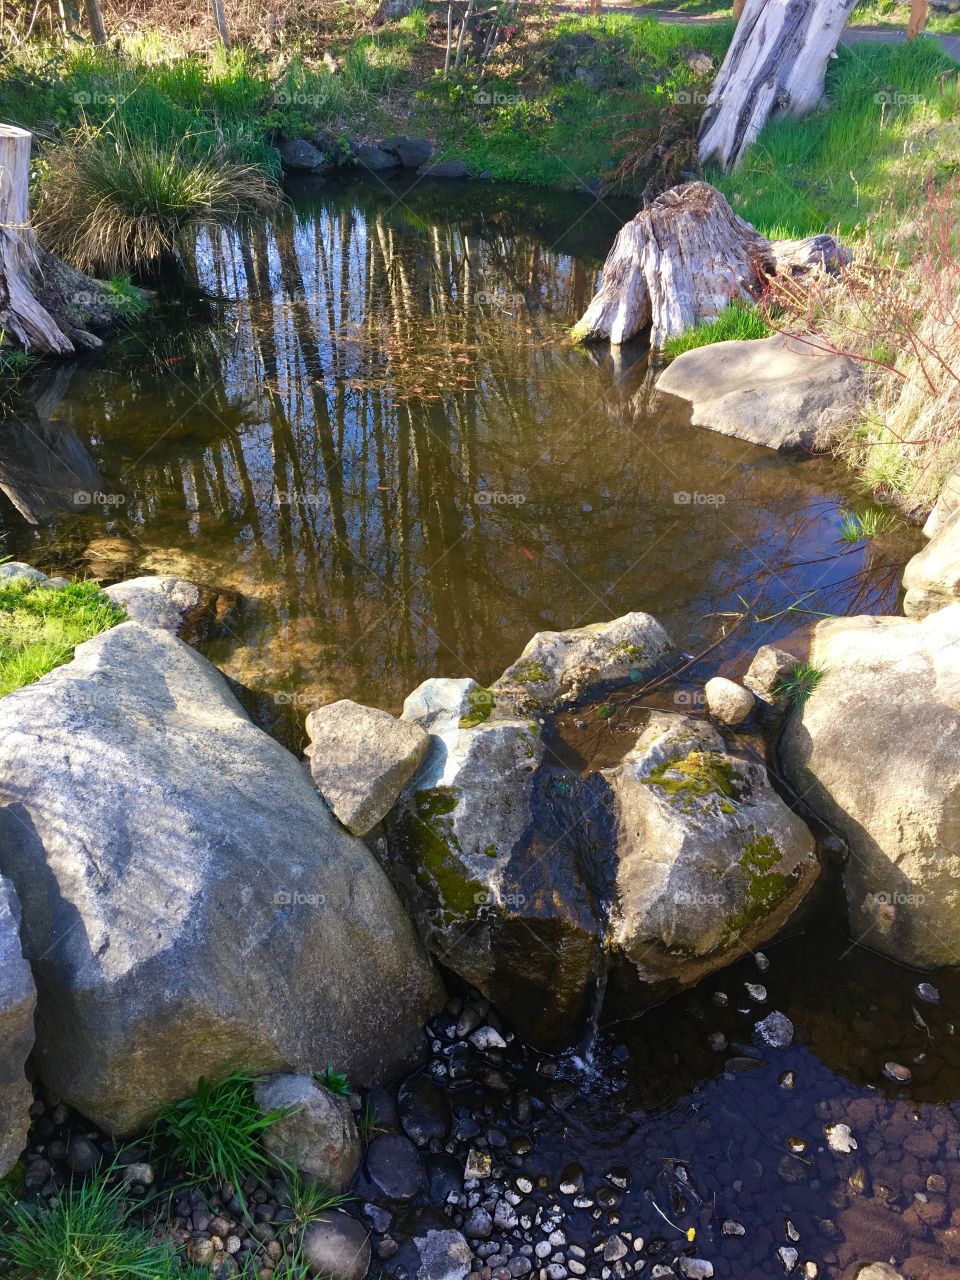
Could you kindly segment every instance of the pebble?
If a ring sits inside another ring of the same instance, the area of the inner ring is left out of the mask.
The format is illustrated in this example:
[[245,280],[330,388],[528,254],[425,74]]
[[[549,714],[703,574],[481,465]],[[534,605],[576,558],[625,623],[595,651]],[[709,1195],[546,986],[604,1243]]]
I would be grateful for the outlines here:
[[489,1154],[472,1148],[468,1154],[464,1171],[464,1180],[485,1179],[492,1176],[492,1160]]
[[505,1039],[492,1027],[486,1024],[472,1033],[468,1038],[474,1047],[483,1052],[493,1049],[502,1049],[507,1047]]
[[789,1275],[795,1270],[799,1260],[799,1255],[797,1250],[791,1247],[783,1246],[778,1249],[778,1254],[786,1274]]
[[145,1186],[153,1185],[155,1175],[153,1166],[148,1163],[133,1163],[124,1167],[123,1178],[124,1183]]
[[767,988],[761,984],[755,983],[745,983],[744,988],[751,999],[758,1003],[762,1003],[766,1001],[767,997]]
[[917,998],[925,1002],[932,1004],[938,1004],[940,1000],[939,990],[931,984],[927,982],[920,982],[913,991]]
[[909,1068],[901,1064],[892,1061],[885,1064],[883,1070],[883,1074],[887,1079],[897,1083],[909,1083],[912,1079],[912,1073]]
[[725,1051],[728,1045],[727,1037],[723,1033],[718,1031],[711,1034],[708,1040],[708,1044],[710,1049],[717,1052]]
[[719,1007],[725,1007],[728,1005],[729,1001],[727,994],[721,991],[717,991],[712,995],[712,1000],[715,1005]]
[[681,1256],[679,1263],[679,1268],[682,1276],[687,1280],[711,1280],[714,1274],[714,1269],[712,1263],[705,1259]]
[[788,1047],[792,1044],[794,1036],[794,1027],[792,1022],[786,1015],[779,1011],[773,1011],[755,1026],[755,1035],[760,1042],[771,1048],[779,1049]]
[[754,959],[758,969],[762,972],[769,970],[770,962],[767,956],[762,952],[757,951],[754,955]]
[[627,1252],[627,1246],[619,1235],[611,1235],[604,1244],[603,1251],[603,1255],[604,1261],[611,1262],[617,1261],[625,1256]]
[[477,1207],[468,1215],[463,1227],[463,1232],[468,1238],[486,1240],[491,1236],[493,1228],[493,1220],[491,1214],[485,1209]]
[[792,1089],[796,1082],[796,1072],[789,1070],[781,1074],[778,1082],[783,1089]]
[[858,1144],[848,1125],[841,1123],[825,1126],[825,1132],[830,1150],[846,1154],[858,1149]]
[[726,1219],[721,1223],[721,1231],[723,1235],[728,1236],[741,1237],[746,1234],[746,1228],[736,1220]]

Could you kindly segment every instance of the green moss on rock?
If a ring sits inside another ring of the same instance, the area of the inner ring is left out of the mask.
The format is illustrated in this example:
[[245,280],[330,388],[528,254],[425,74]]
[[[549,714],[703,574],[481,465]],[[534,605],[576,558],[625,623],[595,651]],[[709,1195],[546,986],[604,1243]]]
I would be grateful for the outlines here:
[[722,813],[729,814],[736,812],[734,802],[741,799],[749,789],[749,779],[737,770],[733,762],[713,752],[693,750],[684,759],[667,761],[655,767],[641,782],[659,789],[674,803],[688,813],[699,807],[697,801],[714,800]]

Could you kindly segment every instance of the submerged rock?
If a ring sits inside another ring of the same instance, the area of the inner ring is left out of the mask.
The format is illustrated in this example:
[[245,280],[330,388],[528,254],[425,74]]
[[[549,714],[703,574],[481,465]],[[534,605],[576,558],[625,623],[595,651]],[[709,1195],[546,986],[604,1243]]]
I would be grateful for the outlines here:
[[824,620],[815,627],[811,660],[824,674],[811,696],[790,716],[781,743],[781,760],[787,779],[819,817],[845,837],[851,852],[843,873],[851,935],[902,963],[924,967],[960,964],[960,660],[960,605],[953,605],[919,621],[892,617],[855,617]]
[[815,882],[820,870],[812,834],[772,789],[763,766],[726,752],[720,733],[706,723],[665,712],[655,713],[634,748],[615,769],[607,771],[618,804],[617,900],[609,939],[633,961],[644,984],[686,986],[766,941],[786,923]]
[[466,163],[456,158],[452,158],[435,162],[424,167],[420,172],[425,176],[438,179],[465,179],[470,177],[472,171]]
[[541,712],[579,701],[592,692],[614,683],[644,683],[680,659],[680,654],[660,624],[648,614],[634,612],[612,621],[560,632],[539,632],[529,642],[518,660],[507,669],[491,688],[497,711],[503,705],[525,713]]
[[360,1142],[353,1115],[345,1098],[335,1095],[312,1078],[300,1075],[287,1074],[268,1077],[257,1082],[254,1091],[258,1107],[265,1114],[275,1110],[288,1111],[263,1132],[263,1145],[271,1156],[298,1171],[305,1180],[319,1184],[335,1194],[343,1191],[355,1173],[360,1161]]
[[115,604],[123,608],[129,620],[150,627],[156,627],[180,636],[189,636],[198,624],[205,610],[204,593],[196,583],[176,578],[155,576],[143,576],[115,584],[104,589],[104,594]]
[[814,450],[827,448],[840,424],[857,409],[863,394],[863,379],[853,359],[820,351],[810,343],[780,334],[764,339],[719,342],[683,353],[657,378],[657,389],[692,402],[694,424],[766,447],[781,450]]
[[391,809],[402,789],[417,769],[429,745],[427,734],[417,725],[407,720],[398,720],[387,712],[343,699],[312,711],[307,717],[306,730],[311,743],[306,750],[312,776],[319,790],[337,818],[355,835],[366,835]]
[[25,1074],[25,1065],[34,1043],[34,1013],[36,994],[30,967],[23,955],[20,937],[21,909],[11,881],[0,877],[0,1177],[4,1177],[13,1167],[26,1145],[33,1094]]
[[388,881],[365,846],[336,825],[297,759],[250,722],[216,669],[170,633],[127,622],[80,645],[72,662],[0,700],[0,868],[14,883],[24,909],[23,942],[38,987],[36,1066],[48,1088],[107,1130],[122,1135],[145,1125],[163,1103],[191,1094],[199,1077],[214,1077],[238,1060],[260,1072],[296,1067],[308,1072],[331,1059],[359,1085],[379,1080],[419,1057],[422,1023],[443,1000],[441,988]]

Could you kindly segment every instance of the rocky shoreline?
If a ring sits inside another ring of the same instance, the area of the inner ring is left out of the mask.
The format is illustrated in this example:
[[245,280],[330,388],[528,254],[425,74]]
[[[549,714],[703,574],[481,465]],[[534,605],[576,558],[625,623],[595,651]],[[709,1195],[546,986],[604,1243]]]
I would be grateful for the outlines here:
[[[514,1087],[519,1058],[550,1075],[553,1051],[576,1041],[606,991],[633,1013],[703,981],[778,936],[808,898],[825,860],[841,861],[850,935],[897,961],[921,967],[960,965],[952,842],[960,735],[960,577],[945,571],[956,517],[946,493],[927,548],[906,569],[913,617],[828,619],[815,627],[810,661],[819,677],[803,699],[788,694],[800,660],[770,647],[759,650],[741,684],[718,676],[706,682],[704,718],[656,705],[686,661],[656,620],[642,613],[566,632],[541,632],[489,689],[471,680],[429,679],[409,696],[400,717],[344,700],[312,711],[302,763],[249,721],[221,674],[178,636],[195,634],[217,598],[193,582],[147,577],[106,589],[129,619],[79,646],[72,661],[0,700],[0,938],[4,959],[0,1174],[19,1167],[23,1192],[52,1198],[70,1180],[118,1158],[130,1197],[151,1202],[162,1176],[142,1135],[160,1108],[240,1064],[261,1079],[262,1107],[290,1107],[272,1135],[278,1157],[333,1193],[348,1187],[362,1210],[333,1207],[300,1223],[284,1179],[175,1194],[165,1234],[188,1259],[221,1275],[271,1276],[282,1258],[299,1250],[312,1274],[360,1280],[372,1264],[401,1280],[510,1280],[532,1272],[539,1280],[714,1274],[695,1246],[663,1254],[616,1231],[587,1248],[564,1237],[557,1201],[527,1205],[538,1184],[520,1172],[534,1145],[523,1130],[537,1104]],[[437,1083],[478,1081],[486,1108],[509,1113],[512,1127],[453,1114]],[[614,721],[630,707],[622,751],[595,759],[585,747],[587,723]],[[755,1034],[768,1050],[790,1045],[794,1030],[781,1012],[758,1009]],[[560,1192],[616,1228],[617,1176],[610,1173],[606,1203],[582,1187]],[[0,576],[52,590],[63,584],[23,564],[3,564]],[[428,1227],[390,1229],[425,1194],[437,1212]],[[356,1091],[345,1101],[313,1076],[331,1062]],[[793,792],[813,816],[817,836],[783,798]],[[418,1065],[433,1056],[392,1098],[382,1087]],[[429,1175],[418,1151],[450,1158]],[[909,763],[890,745],[910,741]]]

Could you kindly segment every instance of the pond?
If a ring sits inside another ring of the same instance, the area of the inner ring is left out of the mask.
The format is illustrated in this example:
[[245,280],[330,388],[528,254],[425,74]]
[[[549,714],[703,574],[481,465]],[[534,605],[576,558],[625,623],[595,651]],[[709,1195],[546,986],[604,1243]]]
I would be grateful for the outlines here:
[[0,429],[3,550],[47,569],[95,574],[105,581],[151,571],[173,572],[238,591],[243,601],[207,652],[225,671],[259,695],[258,717],[296,746],[308,707],[345,695],[396,711],[411,688],[432,674],[495,679],[535,632],[607,619],[637,609],[654,613],[682,647],[694,653],[732,631],[714,661],[734,667],[752,647],[802,631],[817,612],[877,612],[895,608],[901,566],[920,543],[916,531],[900,528],[879,542],[848,544],[839,536],[842,513],[862,500],[833,462],[812,458],[793,460],[689,426],[685,405],[657,399],[643,348],[624,349],[619,356],[573,347],[565,334],[592,294],[603,259],[627,207],[570,196],[475,184],[357,182],[334,187],[311,181],[294,191],[290,208],[273,223],[201,237],[196,254],[202,297],[161,303],[152,319],[92,356],[43,376],[19,414]]
[[[566,332],[584,308],[625,207],[499,186],[302,183],[275,222],[202,236],[196,245],[197,288],[189,300],[160,299],[150,319],[96,353],[38,376],[0,430],[1,550],[45,569],[116,580],[142,572],[178,573],[239,595],[205,652],[249,691],[259,720],[297,750],[307,709],[343,696],[395,710],[419,681],[438,674],[493,680],[538,629],[567,628],[641,609],[654,614],[687,652],[706,655],[697,672],[740,672],[759,643],[802,644],[818,615],[896,611],[902,567],[921,539],[901,523],[875,541],[846,541],[842,516],[865,502],[839,466],[823,458],[787,458],[692,427],[685,406],[653,393],[654,368],[641,346],[615,353],[573,347]],[[711,1259],[720,1280],[845,1274],[855,1261],[960,1258],[959,1046],[954,1033],[960,990],[955,974],[940,977],[938,1004],[917,997],[918,976],[869,954],[822,917],[804,933],[770,949],[770,965],[750,957],[686,994],[549,1062],[514,1041],[493,1065],[510,1079],[509,1104],[469,1070],[452,1079],[443,1025],[437,1026],[432,1073],[448,1092],[460,1135],[446,1149],[463,1157],[477,1141],[509,1145],[512,1176],[532,1186],[530,1213],[561,1205],[565,1235],[588,1261],[573,1276],[652,1274],[688,1247]],[[773,1053],[756,1048],[753,1025],[773,1008],[793,1019],[797,1043]],[[830,1148],[827,1126],[848,1123],[858,1146],[843,1154]],[[883,1076],[887,1061],[909,1065],[913,1082],[899,1086]],[[624,1254],[602,1258],[612,1230],[634,1237]],[[888,1204],[905,1209],[890,1235]]]

